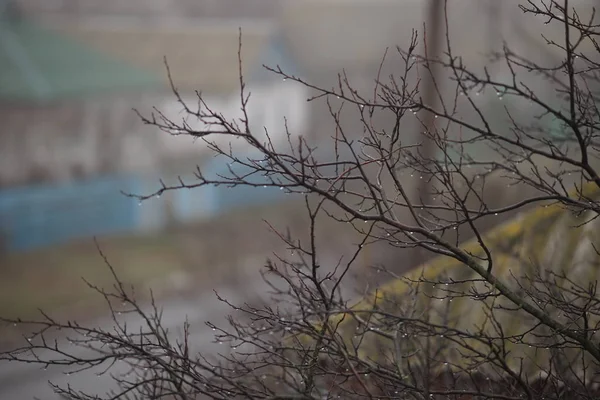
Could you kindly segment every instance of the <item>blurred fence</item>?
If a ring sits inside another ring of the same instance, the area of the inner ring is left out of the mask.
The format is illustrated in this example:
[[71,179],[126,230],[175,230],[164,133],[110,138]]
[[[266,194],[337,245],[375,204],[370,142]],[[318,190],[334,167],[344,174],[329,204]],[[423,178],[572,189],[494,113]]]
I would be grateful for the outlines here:
[[[24,251],[59,244],[78,239],[122,233],[139,233],[162,229],[171,222],[184,223],[210,218],[233,210],[281,200],[284,194],[278,187],[248,186],[229,187],[225,185],[176,190],[158,198],[150,199],[141,203],[136,199],[125,196],[121,192],[136,194],[150,194],[160,188],[158,176],[148,177],[131,176],[127,177],[108,177],[54,186],[42,186],[0,189],[0,239],[5,251]],[[209,165],[207,176],[227,176],[232,172],[221,163]],[[245,175],[244,168],[237,168],[236,174]],[[262,183],[265,177],[255,177],[256,184]],[[194,183],[193,179],[182,177],[186,183]]]

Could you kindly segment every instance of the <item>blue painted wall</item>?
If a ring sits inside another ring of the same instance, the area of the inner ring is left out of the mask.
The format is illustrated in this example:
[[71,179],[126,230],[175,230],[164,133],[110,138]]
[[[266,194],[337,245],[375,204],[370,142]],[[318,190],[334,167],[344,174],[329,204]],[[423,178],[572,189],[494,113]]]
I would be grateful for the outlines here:
[[73,183],[57,186],[44,186],[4,189],[0,190],[0,234],[8,251],[22,251],[56,244],[79,238],[129,231],[138,226],[139,214],[136,200],[123,196],[119,191],[138,192],[139,180],[132,178],[104,178],[91,181]]
[[217,157],[203,169],[203,173],[208,179],[217,180],[223,180],[223,177],[233,179],[237,176],[245,178],[244,180],[257,186],[240,185],[232,187],[229,185],[221,185],[213,187],[211,195],[213,197],[214,211],[215,214],[220,214],[228,212],[232,210],[251,206],[264,205],[283,200],[285,196],[285,192],[280,190],[278,186],[270,186],[273,184],[270,178],[260,173],[252,173],[255,169],[238,164],[228,166],[226,159]]
[[[119,233],[131,233],[162,229],[167,223],[167,211],[166,196],[146,200],[141,204],[135,199],[124,196],[121,192],[136,194],[151,194],[160,188],[159,177],[109,177],[55,186],[47,185],[0,189],[0,239],[8,251],[24,251],[64,243],[72,240]],[[192,189],[182,189],[170,193],[174,215],[178,222],[185,223],[212,217],[245,207],[268,204],[283,200],[285,193],[277,187],[262,188],[269,180],[263,176],[255,174],[250,180],[258,185],[257,187],[243,186],[234,187],[220,186],[208,186]],[[226,163],[216,160],[206,168],[206,175],[215,178],[217,174],[231,176]],[[242,176],[251,170],[237,166],[234,171]],[[183,179],[188,183],[194,183],[193,179]]]

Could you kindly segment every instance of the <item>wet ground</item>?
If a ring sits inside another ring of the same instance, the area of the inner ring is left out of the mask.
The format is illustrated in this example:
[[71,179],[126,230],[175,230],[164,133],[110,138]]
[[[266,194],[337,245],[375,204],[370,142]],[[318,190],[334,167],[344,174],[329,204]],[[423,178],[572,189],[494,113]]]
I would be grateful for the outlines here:
[[[92,395],[96,394],[101,395],[107,392],[114,384],[108,375],[102,376],[97,375],[97,370],[68,375],[64,369],[50,367],[45,370],[38,365],[0,361],[0,399],[13,400],[27,400],[31,399],[50,400],[61,399],[58,395],[54,394],[48,382],[63,386],[70,385],[74,388]],[[190,342],[196,350],[200,350],[204,354],[216,354],[222,351],[226,351],[223,346],[213,342],[213,330],[205,325],[206,320],[225,327],[225,318],[232,310],[225,304],[216,299],[215,294],[211,291],[201,296],[184,298],[173,297],[160,303],[163,309],[163,325],[176,335],[180,332],[186,317],[191,325]],[[266,285],[260,280],[248,283],[245,288],[233,287],[223,287],[218,289],[218,294],[232,302],[240,304],[245,301],[256,302],[260,301],[258,294],[265,293]],[[87,350],[69,345],[66,340],[61,340],[67,350],[75,355],[84,356]],[[114,324],[110,319],[104,318],[86,325],[101,326],[105,329],[110,329]],[[126,315],[123,320],[132,328],[141,322],[139,316]],[[124,371],[125,365],[116,365],[112,372]]]

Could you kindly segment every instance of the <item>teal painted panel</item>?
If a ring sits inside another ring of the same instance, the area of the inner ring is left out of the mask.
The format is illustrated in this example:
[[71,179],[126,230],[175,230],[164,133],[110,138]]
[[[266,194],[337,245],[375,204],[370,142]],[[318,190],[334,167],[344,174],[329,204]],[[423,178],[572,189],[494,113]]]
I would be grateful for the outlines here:
[[62,243],[76,239],[135,230],[139,224],[139,211],[136,201],[121,194],[121,190],[127,192],[136,192],[140,180],[132,178],[104,178],[83,182],[79,182],[58,186],[40,186],[0,190],[0,234],[3,238],[4,245],[10,251],[23,251]]

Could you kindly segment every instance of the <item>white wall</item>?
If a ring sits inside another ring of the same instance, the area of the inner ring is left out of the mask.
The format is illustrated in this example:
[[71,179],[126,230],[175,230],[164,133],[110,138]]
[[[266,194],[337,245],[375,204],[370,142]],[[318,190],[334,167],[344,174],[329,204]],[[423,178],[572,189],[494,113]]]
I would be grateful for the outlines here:
[[[289,131],[295,137],[304,134],[309,122],[309,107],[306,100],[308,96],[306,88],[294,82],[284,81],[273,84],[257,86],[249,89],[251,94],[250,100],[248,104],[248,117],[252,134],[262,142],[267,140],[267,131],[275,146],[284,150],[287,145],[287,138],[284,121],[286,117]],[[207,155],[212,152],[203,142],[187,135],[171,135],[159,131],[159,138],[160,148],[164,150],[163,156],[180,156]],[[243,116],[239,94],[233,94],[225,98],[213,97],[206,97],[206,102],[213,111],[222,113],[228,120],[237,122],[243,132],[244,127],[240,120]],[[170,119],[179,123],[184,120],[196,131],[205,131],[209,129],[220,129],[210,125],[210,120],[199,121],[195,116],[187,115],[179,103],[171,97],[165,100],[160,110]],[[231,144],[236,151],[242,151],[249,150],[248,145],[243,139],[235,140],[230,136],[220,136],[216,133],[206,137],[206,139],[226,148]],[[197,109],[197,98],[190,96],[186,101],[192,110]]]

